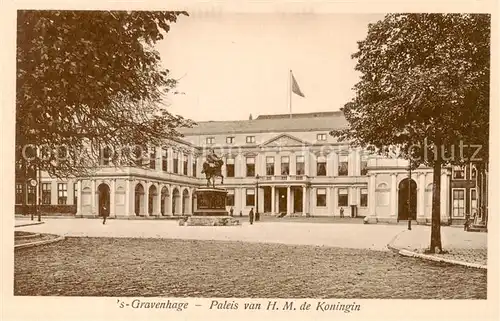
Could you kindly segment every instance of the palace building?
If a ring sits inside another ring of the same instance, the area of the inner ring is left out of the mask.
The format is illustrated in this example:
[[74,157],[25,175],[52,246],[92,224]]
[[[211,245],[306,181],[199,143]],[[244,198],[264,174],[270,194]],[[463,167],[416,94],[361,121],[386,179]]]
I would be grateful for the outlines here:
[[[168,147],[156,147],[149,150],[151,160],[148,168],[120,167],[104,164],[89,178],[59,180],[42,175],[41,188],[29,187],[24,197],[21,181],[16,184],[16,204],[20,204],[26,196],[28,205],[40,197],[43,213],[64,213],[78,217],[96,217],[105,213],[114,218],[158,218],[191,214],[195,208],[195,190],[207,183],[201,171],[206,155],[213,149],[223,160],[224,188],[228,190],[227,209],[233,208],[235,216],[239,216],[240,211],[246,216],[252,207],[263,215],[279,214],[313,216],[340,216],[342,211],[344,216],[366,217],[368,223],[405,221],[410,214],[420,223],[431,222],[433,169],[421,167],[413,171],[409,180],[408,161],[371,155],[358,148],[353,148],[329,135],[329,131],[348,125],[342,112],[318,112],[305,114],[279,115],[263,115],[251,120],[199,122],[195,127],[180,129],[184,137],[171,142]],[[471,186],[455,187],[459,171],[443,168],[441,174],[441,221],[446,222],[462,222],[466,214],[474,209],[476,192]]]

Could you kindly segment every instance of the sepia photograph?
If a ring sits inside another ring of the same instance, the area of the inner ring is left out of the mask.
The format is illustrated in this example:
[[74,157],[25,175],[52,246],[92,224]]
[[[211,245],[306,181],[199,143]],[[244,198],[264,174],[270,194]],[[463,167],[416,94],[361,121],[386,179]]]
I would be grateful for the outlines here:
[[[15,297],[115,297],[113,308],[152,309],[181,311],[194,308],[184,299],[207,299],[201,304],[205,310],[299,310],[300,299],[312,299],[309,310],[351,313],[362,310],[362,300],[488,300],[488,239],[491,189],[490,160],[490,80],[492,15],[487,13],[397,12],[371,13],[255,12],[131,10],[64,10],[20,9],[16,11],[15,61],[15,185],[6,215],[13,215],[13,288],[9,290]],[[267,299],[250,304],[238,299]]]

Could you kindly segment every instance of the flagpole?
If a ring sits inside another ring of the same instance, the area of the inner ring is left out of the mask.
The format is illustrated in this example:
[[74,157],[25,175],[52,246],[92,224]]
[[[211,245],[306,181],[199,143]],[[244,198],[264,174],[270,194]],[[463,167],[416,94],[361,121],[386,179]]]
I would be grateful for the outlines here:
[[292,118],[292,70],[290,70],[289,73],[289,104],[289,108],[290,118]]

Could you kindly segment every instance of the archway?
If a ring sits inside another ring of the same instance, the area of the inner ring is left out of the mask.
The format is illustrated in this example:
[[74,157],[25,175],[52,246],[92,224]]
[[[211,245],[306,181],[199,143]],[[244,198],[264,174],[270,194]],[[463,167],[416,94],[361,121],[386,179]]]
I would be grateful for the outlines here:
[[104,183],[101,183],[98,187],[98,213],[99,217],[104,215],[109,216],[110,212],[110,189],[108,185]]
[[171,206],[170,198],[170,194],[167,187],[163,187],[161,191],[161,215],[168,215],[170,212],[170,204]]
[[144,215],[144,189],[143,187],[140,183],[136,185],[135,190],[135,213],[137,216],[142,215]]
[[157,214],[159,213],[155,213],[155,209],[157,205],[158,199],[157,200],[158,196],[157,189],[155,185],[151,185],[149,189],[148,198],[148,215],[153,215],[153,213]]
[[416,219],[417,197],[417,186],[416,182],[412,179],[411,182],[408,178],[404,178],[399,184],[398,203],[398,220],[408,220],[410,216],[414,220]]
[[176,188],[175,188],[172,193],[172,214],[176,215],[180,215],[181,213],[181,196],[179,190]]
[[189,191],[186,189],[184,189],[182,197],[182,214],[189,214],[190,200]]

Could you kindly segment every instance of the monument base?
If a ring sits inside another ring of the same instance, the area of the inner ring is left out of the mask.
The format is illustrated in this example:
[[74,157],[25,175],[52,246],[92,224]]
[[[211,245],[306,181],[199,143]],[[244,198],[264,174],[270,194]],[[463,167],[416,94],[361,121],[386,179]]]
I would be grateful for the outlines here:
[[231,216],[191,216],[186,218],[179,221],[179,226],[236,226],[241,225],[240,221]]

